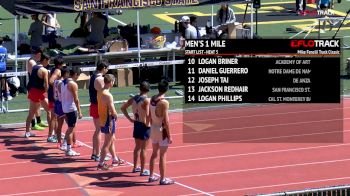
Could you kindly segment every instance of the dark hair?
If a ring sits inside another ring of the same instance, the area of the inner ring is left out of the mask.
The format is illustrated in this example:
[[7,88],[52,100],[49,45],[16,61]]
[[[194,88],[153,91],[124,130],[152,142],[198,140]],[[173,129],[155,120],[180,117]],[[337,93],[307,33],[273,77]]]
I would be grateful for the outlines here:
[[0,37],[0,45],[3,44],[3,39],[4,38]]
[[38,54],[38,53],[42,54],[43,52],[41,48],[38,48],[34,50],[34,54]]
[[97,71],[101,71],[105,68],[108,68],[109,64],[110,63],[106,60],[101,60],[103,61],[98,62],[96,69]]
[[104,15],[100,12],[96,12],[96,16],[100,17],[101,19],[103,16]]
[[44,60],[49,60],[50,58],[51,57],[47,54],[43,53],[42,52],[40,62],[42,62]]
[[158,90],[160,93],[164,93],[168,91],[169,87],[169,85],[168,81],[167,81],[164,79],[163,79],[159,82],[158,86]]
[[67,66],[63,67],[61,69],[61,76],[63,77],[65,74],[70,73],[70,68]]
[[34,16],[37,20],[39,18],[39,14],[32,14],[32,16]]
[[[221,7],[219,13],[219,18],[221,23],[225,22],[227,21],[223,21],[223,19],[224,11]],[[228,10],[229,7],[227,3],[226,5],[227,9],[225,11],[226,16],[225,19],[227,20],[229,9]]]
[[145,81],[144,81],[140,83],[140,87],[139,88],[141,92],[149,92],[150,88],[150,86],[149,82]]
[[82,70],[78,67],[73,67],[71,68],[69,74],[70,72],[70,76],[76,75],[74,74],[80,75],[81,71]]
[[64,64],[64,60],[62,56],[58,56],[54,59],[54,63],[55,67],[59,67],[57,66],[62,65]]
[[104,77],[104,83],[107,84],[108,84],[115,81],[115,76],[111,74],[106,74]]

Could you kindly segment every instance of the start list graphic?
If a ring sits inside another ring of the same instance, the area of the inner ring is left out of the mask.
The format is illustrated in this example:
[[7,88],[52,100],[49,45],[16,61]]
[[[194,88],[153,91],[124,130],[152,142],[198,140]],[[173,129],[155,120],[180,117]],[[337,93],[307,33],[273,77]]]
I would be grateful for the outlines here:
[[186,73],[185,100],[186,103],[340,103],[340,40],[336,39],[328,40],[302,40],[268,39],[242,40],[187,40],[185,52]]

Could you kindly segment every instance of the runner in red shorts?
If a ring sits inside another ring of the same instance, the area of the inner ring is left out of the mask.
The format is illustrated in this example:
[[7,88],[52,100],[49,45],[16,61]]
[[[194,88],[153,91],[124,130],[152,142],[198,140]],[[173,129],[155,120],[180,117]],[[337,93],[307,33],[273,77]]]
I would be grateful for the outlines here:
[[[91,158],[92,160],[99,161],[100,157],[100,128],[101,130],[99,119],[98,109],[97,94],[101,91],[103,90],[104,84],[104,80],[103,75],[107,74],[108,68],[108,62],[104,61],[106,62],[100,62],[97,64],[96,71],[91,77],[90,80],[89,88],[90,104],[90,115],[93,119],[95,130],[93,137],[93,146]],[[108,155],[106,159],[109,159]]]
[[30,132],[30,125],[36,111],[42,106],[47,113],[47,122],[50,122],[51,113],[49,109],[48,101],[47,97],[47,93],[49,85],[48,78],[48,71],[44,68],[49,65],[50,61],[50,57],[46,54],[42,54],[40,62],[40,64],[38,65],[33,66],[31,74],[29,78],[28,89],[28,98],[30,102],[29,112],[27,117],[26,124],[26,128],[25,137],[27,138],[32,136],[36,136],[34,134]]

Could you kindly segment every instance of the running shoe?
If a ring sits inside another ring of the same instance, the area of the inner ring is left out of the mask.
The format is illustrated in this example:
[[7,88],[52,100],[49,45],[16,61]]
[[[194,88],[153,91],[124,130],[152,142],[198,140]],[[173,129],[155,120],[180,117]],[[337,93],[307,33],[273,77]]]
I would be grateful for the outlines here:
[[164,178],[164,179],[160,181],[160,185],[170,185],[175,183],[174,180],[168,179],[169,178]]
[[133,168],[132,173],[136,173],[141,172],[141,167],[135,167],[137,168]]
[[36,136],[34,135],[36,134],[29,132],[25,132],[25,133],[24,137],[27,138]]
[[144,171],[140,173],[140,176],[150,176],[150,171],[148,170],[144,170]]
[[41,127],[49,127],[49,125],[43,122],[41,122],[37,124]]
[[47,142],[52,143],[57,143],[58,142],[57,139],[52,136],[51,136],[47,138]]
[[117,159],[119,160],[113,160],[112,165],[114,167],[120,166],[121,165],[125,165],[126,163],[127,162],[121,159]]
[[149,183],[154,182],[159,180],[159,178],[155,176],[150,176],[148,180]]
[[[97,162],[101,161],[100,160],[100,156],[95,155],[91,155],[91,160],[93,160]],[[111,159],[110,156],[106,156],[104,161],[109,161]]]
[[70,150],[66,152],[66,156],[78,156],[81,154],[79,153],[74,151],[74,150]]
[[60,146],[60,150],[63,151],[67,151],[67,145],[66,144],[63,144]]
[[97,156],[98,157],[99,156],[92,154],[91,156],[91,160],[95,160]]
[[98,170],[103,170],[104,171],[111,170],[110,166],[109,166],[105,163],[101,164],[103,165],[98,164],[97,169]]
[[34,126],[30,129],[35,130],[41,131],[45,130],[45,128],[40,126],[41,125],[35,124],[35,126]]

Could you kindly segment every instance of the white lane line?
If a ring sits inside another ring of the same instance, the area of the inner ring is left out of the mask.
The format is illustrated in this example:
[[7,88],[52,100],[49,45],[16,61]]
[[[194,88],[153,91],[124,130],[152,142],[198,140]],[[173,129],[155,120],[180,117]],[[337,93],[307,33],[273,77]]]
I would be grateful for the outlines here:
[[[174,183],[177,184],[181,186],[197,192],[201,193],[205,195],[211,196],[215,196],[211,194],[195,188],[190,186],[186,185],[176,182]],[[89,148],[92,149],[92,147],[78,140],[76,141],[78,141],[84,146]],[[126,161],[130,166],[134,166],[133,164],[127,161]],[[161,176],[159,174],[155,173],[153,173],[157,176]]]
[[41,191],[30,192],[18,193],[12,194],[0,195],[1,196],[12,196],[27,195],[37,194],[51,192],[66,191],[68,190],[83,189],[82,187],[72,187],[70,188],[54,189],[45,190]]
[[33,175],[21,176],[14,177],[0,178],[0,181],[9,180],[20,179],[27,178],[38,177],[45,176],[56,175],[59,173],[49,173],[45,174],[37,174]]
[[[173,136],[182,135],[199,134],[216,132],[229,131],[238,130],[240,131],[245,129],[264,128],[269,127],[284,126],[295,125],[304,124],[319,123],[337,121],[341,121],[350,119],[350,118],[342,118],[340,119],[329,119],[325,120],[309,121],[304,121],[288,123],[273,124],[263,125],[252,126],[242,127],[236,127],[224,129],[218,129],[205,131],[187,132],[178,133],[172,134]],[[129,138],[116,139],[116,141],[133,140],[135,139],[131,137]],[[87,130],[90,132],[93,130]],[[125,128],[127,127],[122,127]],[[88,131],[83,131],[86,132]]]
[[[333,181],[346,180],[350,179],[350,177],[342,177],[338,178],[330,178],[318,180],[305,181],[288,183],[279,184],[267,185],[262,186],[250,187],[235,189],[221,190],[208,192],[214,194],[219,193],[223,193],[232,192],[249,190],[253,190],[265,188],[270,188],[284,186],[296,185],[305,184],[315,183],[322,182]],[[195,194],[191,194],[181,195],[182,196],[188,196],[201,195],[196,193]]]
[[323,164],[334,163],[345,162],[350,161],[350,157],[349,159],[343,159],[324,161],[312,162],[293,164],[283,165],[264,167],[247,169],[233,170],[224,171],[220,172],[216,172],[199,174],[190,175],[180,176],[176,176],[170,178],[174,179],[179,179],[195,177],[209,176],[213,175],[228,174],[245,172],[256,171],[266,170],[284,168],[290,167],[305,166]]
[[31,162],[29,161],[22,161],[20,162],[16,162],[8,163],[4,163],[0,164],[0,166],[13,165],[22,164]]
[[311,147],[297,148],[280,150],[264,151],[247,153],[235,154],[218,156],[206,157],[195,158],[191,159],[187,159],[171,161],[167,161],[167,163],[178,163],[183,162],[196,161],[214,159],[226,158],[237,157],[245,156],[258,155],[276,153],[289,152],[307,150],[311,150],[325,148],[341,147],[350,145],[350,143],[348,143],[346,144],[331,145],[317,146]]
[[[327,109],[309,110],[304,111],[284,112],[275,113],[263,114],[251,115],[239,116],[220,118],[209,118],[197,120],[187,121],[185,121],[186,123],[201,122],[221,120],[236,119],[257,117],[261,117],[279,115],[297,114],[311,112],[325,111],[338,110],[343,109],[343,108],[329,108]],[[133,124],[129,126],[119,127],[119,129],[122,129],[133,128]],[[171,122],[171,124],[182,124],[185,122],[183,121],[174,121],[176,122]],[[79,132],[90,132],[95,130],[93,129],[89,130],[76,131]],[[347,108],[350,108],[350,107],[344,107],[344,109]]]

